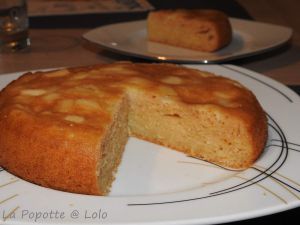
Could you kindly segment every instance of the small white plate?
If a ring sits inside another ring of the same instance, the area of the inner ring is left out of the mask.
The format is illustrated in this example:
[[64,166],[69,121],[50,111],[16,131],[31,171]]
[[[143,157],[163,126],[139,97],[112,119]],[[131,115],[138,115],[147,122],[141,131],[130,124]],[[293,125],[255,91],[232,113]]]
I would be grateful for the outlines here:
[[239,19],[234,18],[230,18],[230,21],[233,28],[233,40],[228,46],[218,51],[211,53],[191,50],[153,42],[147,40],[146,20],[139,21],[119,23],[104,26],[91,30],[83,35],[85,39],[100,46],[112,51],[123,54],[138,57],[155,60],[172,62],[189,63],[209,63],[222,62],[262,53],[280,46],[288,41],[292,35],[292,29],[286,27],[263,23]]
[[[128,143],[110,195],[105,197],[97,196],[90,196],[63,192],[41,187],[22,180],[3,170],[0,173],[0,220],[4,220],[4,224],[26,224],[36,222],[46,224],[95,224],[99,223],[108,224],[151,224],[155,225],[170,224],[202,224],[223,223],[262,216],[286,210],[300,206],[300,116],[300,99],[298,95],[283,85],[269,78],[239,67],[228,65],[189,65],[192,67],[222,75],[239,81],[254,92],[268,115],[269,123],[269,135],[267,145],[261,157],[252,167],[244,171],[231,171],[220,168],[203,161],[188,157],[178,152],[134,138],[130,138]],[[0,89],[19,76],[20,73],[0,75]]]

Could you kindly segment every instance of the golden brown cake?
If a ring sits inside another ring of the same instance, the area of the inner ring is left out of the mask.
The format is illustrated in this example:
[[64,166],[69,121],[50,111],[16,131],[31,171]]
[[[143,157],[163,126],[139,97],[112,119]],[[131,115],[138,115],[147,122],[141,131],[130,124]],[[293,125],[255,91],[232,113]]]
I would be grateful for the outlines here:
[[208,52],[213,52],[229,44],[232,38],[232,31],[230,23],[227,16],[222,12],[215,10],[192,10],[178,9],[176,10],[161,10],[150,12],[147,19],[147,29],[148,39],[151,41],[158,42],[175,46]]
[[47,72],[27,73],[8,85],[0,94],[0,165],[12,173],[24,179],[43,186],[70,192],[99,195],[104,195],[108,193],[129,135],[134,136],[166,146],[224,167],[241,170],[250,167],[263,150],[267,136],[266,116],[258,101],[252,93],[236,81],[209,73],[170,64],[137,64],[122,62],[123,63],[106,64],[87,67],[65,69]]

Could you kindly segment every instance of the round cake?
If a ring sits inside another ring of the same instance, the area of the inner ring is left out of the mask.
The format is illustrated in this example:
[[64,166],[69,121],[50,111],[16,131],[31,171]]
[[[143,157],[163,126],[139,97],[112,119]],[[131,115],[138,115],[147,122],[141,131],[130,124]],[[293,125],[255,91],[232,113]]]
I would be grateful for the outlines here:
[[133,136],[150,141],[227,168],[239,170],[250,167],[263,151],[267,136],[267,119],[263,110],[253,93],[236,81],[209,73],[172,64],[137,64],[126,62],[97,65],[87,67],[71,68],[45,72],[27,73],[11,83],[0,92],[0,165],[8,171],[28,181],[47,187],[70,192],[97,195],[106,195],[109,191],[122,156],[128,137]]

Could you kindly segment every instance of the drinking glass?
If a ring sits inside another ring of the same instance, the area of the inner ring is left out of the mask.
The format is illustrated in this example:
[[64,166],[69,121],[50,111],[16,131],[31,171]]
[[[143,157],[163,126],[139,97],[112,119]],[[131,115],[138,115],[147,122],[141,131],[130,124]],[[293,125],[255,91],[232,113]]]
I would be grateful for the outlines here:
[[29,46],[30,45],[29,32],[29,25],[27,11],[27,0],[0,0],[0,52],[13,52],[21,50]]

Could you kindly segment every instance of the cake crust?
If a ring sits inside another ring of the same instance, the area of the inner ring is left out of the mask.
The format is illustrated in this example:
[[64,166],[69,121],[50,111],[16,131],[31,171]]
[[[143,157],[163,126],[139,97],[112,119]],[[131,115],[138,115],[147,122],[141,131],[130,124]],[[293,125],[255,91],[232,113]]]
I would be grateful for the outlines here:
[[27,73],[11,83],[0,93],[0,128],[2,132],[0,138],[0,165],[12,173],[28,181],[47,187],[70,192],[98,195],[104,195],[108,193],[121,157],[128,135],[137,137],[175,149],[189,155],[232,169],[245,169],[252,165],[262,152],[267,138],[267,118],[254,94],[236,81],[205,72],[170,64],[135,64],[127,62],[116,63],[74,68],[45,72]]

